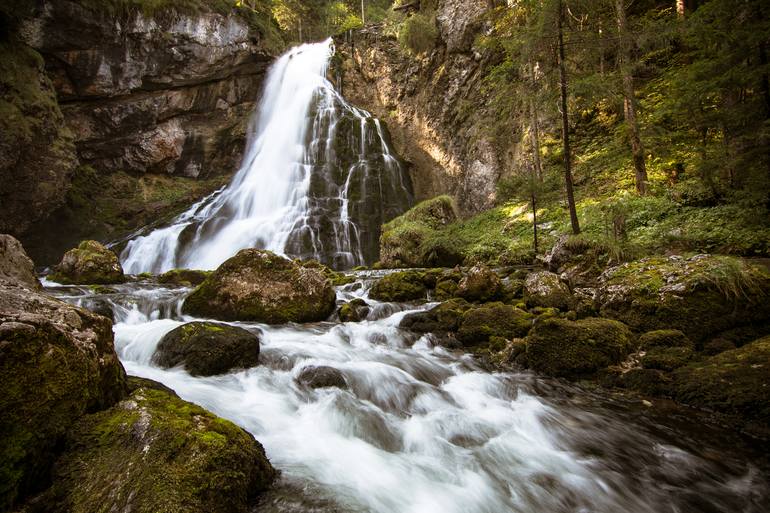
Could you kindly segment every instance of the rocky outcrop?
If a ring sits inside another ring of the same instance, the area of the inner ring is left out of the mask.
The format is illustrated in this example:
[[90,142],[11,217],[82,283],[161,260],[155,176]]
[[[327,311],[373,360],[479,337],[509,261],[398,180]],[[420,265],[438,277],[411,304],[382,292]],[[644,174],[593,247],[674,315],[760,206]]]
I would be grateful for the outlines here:
[[78,246],[66,252],[61,261],[48,276],[50,280],[64,284],[101,284],[122,283],[125,279],[123,270],[116,254],[97,241],[88,240],[81,242]]
[[273,324],[291,322],[311,322],[324,320],[334,311],[336,295],[330,281],[316,263],[313,267],[307,267],[268,251],[245,249],[226,261],[198,287],[192,293],[184,302],[183,311],[188,314],[224,320],[259,321]]
[[770,292],[770,275],[765,270],[733,257],[705,255],[698,255],[688,258],[676,256],[647,258],[610,268],[600,276],[596,299],[602,316],[620,320],[639,332],[663,329],[679,329],[697,343],[720,332],[770,319],[770,303],[766,300]]
[[[0,136],[0,171],[3,183],[14,183],[14,196],[0,190],[0,216],[9,226],[0,229],[21,237],[41,264],[50,262],[51,252],[45,247],[71,245],[74,239],[116,237],[159,217],[168,216],[221,185],[215,177],[236,171],[244,147],[248,121],[255,104],[266,68],[282,43],[271,19],[225,3],[189,2],[181,6],[171,2],[154,3],[152,9],[135,5],[63,0],[45,0],[28,9],[13,36],[14,43],[8,55],[22,63],[9,62],[23,87],[13,87],[19,99],[13,99],[22,128]],[[50,230],[42,220],[55,214],[57,230]],[[145,219],[144,210],[152,210],[153,219]]]
[[268,460],[262,447],[251,435],[235,425],[175,396],[157,385],[142,379],[129,397],[108,410],[84,417],[72,425],[66,451],[57,463],[54,473],[54,486],[36,500],[39,511],[95,513],[101,511],[129,511],[140,512],[183,511],[192,513],[227,512],[244,513],[251,510],[256,496],[270,485],[277,473]]
[[[341,40],[337,44],[341,57],[340,67],[344,94],[354,103],[363,106],[388,122],[398,153],[412,164],[412,179],[418,200],[448,193],[457,198],[462,212],[478,212],[493,205],[496,195],[496,182],[518,164],[518,144],[510,151],[511,137],[516,135],[511,118],[501,118],[498,112],[487,112],[490,107],[482,91],[482,80],[490,65],[490,54],[474,45],[476,37],[483,32],[491,3],[486,0],[439,0],[436,16],[439,37],[435,48],[416,57],[401,47],[395,37],[386,33],[378,26],[355,32],[352,43]],[[490,120],[497,120],[503,129],[490,125]],[[503,131],[506,143],[502,145]]]
[[0,234],[0,281],[18,284],[34,289],[39,289],[41,286],[35,274],[33,261],[27,255],[20,242],[11,236],[4,234]]
[[125,374],[113,347],[112,323],[109,319],[40,294],[24,286],[0,281],[0,390],[0,434],[0,509],[5,510],[17,503],[19,499],[46,486],[51,466],[68,428],[83,414],[108,407],[124,397],[126,391]]
[[191,322],[178,327],[168,333],[160,340],[153,358],[154,363],[165,368],[181,365],[193,376],[208,376],[226,373],[236,368],[249,368],[257,365],[259,361],[259,337],[245,329],[225,324],[206,322]]

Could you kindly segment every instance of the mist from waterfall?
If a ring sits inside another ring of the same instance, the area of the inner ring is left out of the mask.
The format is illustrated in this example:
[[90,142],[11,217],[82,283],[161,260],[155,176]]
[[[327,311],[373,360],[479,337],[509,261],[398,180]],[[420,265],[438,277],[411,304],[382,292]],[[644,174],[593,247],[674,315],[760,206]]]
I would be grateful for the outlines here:
[[409,208],[412,202],[411,185],[402,164],[391,151],[383,125],[367,112],[353,107],[344,100],[326,76],[334,49],[331,39],[318,43],[300,45],[287,52],[269,69],[262,98],[252,123],[242,164],[229,185],[194,205],[167,226],[130,240],[120,257],[127,273],[163,272],[173,268],[213,269],[242,248],[255,247],[294,257],[314,258],[338,268],[348,268],[375,260],[379,225]]

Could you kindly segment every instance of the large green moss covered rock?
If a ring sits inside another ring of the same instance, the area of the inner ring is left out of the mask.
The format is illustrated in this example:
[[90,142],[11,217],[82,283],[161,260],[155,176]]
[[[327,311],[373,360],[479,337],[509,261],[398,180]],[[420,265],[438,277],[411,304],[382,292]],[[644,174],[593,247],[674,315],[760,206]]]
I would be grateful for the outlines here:
[[102,284],[121,283],[125,281],[123,270],[116,254],[97,241],[88,240],[80,243],[77,248],[67,251],[60,262],[48,277],[52,281],[65,284]]
[[591,374],[601,369],[620,362],[631,350],[633,337],[628,327],[619,322],[607,319],[589,318],[573,321],[556,318],[550,318],[537,323],[527,337],[527,359],[529,366],[535,370],[553,376],[573,378]]
[[472,346],[487,343],[494,337],[508,340],[525,336],[532,326],[534,315],[510,305],[497,302],[486,304],[477,308],[473,308],[465,312],[462,316],[457,336],[458,340],[465,346]]
[[273,324],[291,322],[311,322],[325,320],[335,309],[335,293],[331,283],[319,268],[309,268],[268,251],[253,249],[244,249],[225,262],[188,296],[183,305],[183,312],[192,315],[230,321],[238,320],[263,322]]
[[52,464],[67,429],[84,413],[109,407],[126,394],[125,373],[114,350],[112,324],[109,319],[38,293],[22,286],[0,283],[0,404],[0,510],[7,510],[25,496],[36,491],[45,484]]
[[339,307],[338,315],[341,322],[359,322],[366,319],[370,311],[370,307],[366,301],[360,298],[355,298]]
[[194,376],[208,376],[226,373],[235,368],[249,368],[257,365],[259,361],[260,340],[258,336],[242,328],[214,322],[191,322],[178,327],[169,332],[161,339],[152,360],[160,366],[167,368],[183,364],[187,371]]
[[387,268],[412,267],[453,266],[461,262],[462,257],[458,255],[454,248],[432,247],[426,256],[423,244],[430,239],[432,234],[438,229],[456,220],[456,215],[453,200],[448,196],[439,196],[420,203],[402,215],[383,225],[382,233],[380,237],[380,264]]
[[736,417],[747,430],[766,437],[770,436],[770,335],[736,349],[726,351],[706,359],[691,363],[674,371],[673,381],[674,398],[682,403]]
[[244,513],[251,510],[256,495],[267,488],[275,478],[276,472],[269,462],[261,445],[251,435],[229,421],[219,418],[196,405],[186,402],[157,386],[149,386],[145,381],[137,387],[128,398],[108,410],[86,416],[72,425],[66,451],[57,463],[54,474],[54,486],[40,499],[46,511],[80,513],[93,513],[111,511],[130,511],[136,513],[176,512],[195,513]]
[[562,282],[557,274],[547,271],[537,271],[529,274],[526,278],[524,284],[525,299],[530,306],[555,308],[566,310],[570,308],[574,302],[574,300],[567,285]]
[[600,276],[596,299],[602,316],[620,320],[639,332],[663,329],[679,329],[696,342],[725,330],[770,319],[770,274],[765,270],[733,257],[704,255],[698,255],[690,258],[674,257],[646,258],[609,269]]
[[425,273],[416,271],[402,271],[388,274],[377,281],[372,287],[369,293],[370,298],[380,301],[395,302],[420,300],[426,298],[428,288],[425,282]]
[[10,235],[0,234],[0,279],[8,282],[21,284],[34,289],[40,289],[41,286],[34,272],[34,263],[27,255],[23,247],[19,241]]

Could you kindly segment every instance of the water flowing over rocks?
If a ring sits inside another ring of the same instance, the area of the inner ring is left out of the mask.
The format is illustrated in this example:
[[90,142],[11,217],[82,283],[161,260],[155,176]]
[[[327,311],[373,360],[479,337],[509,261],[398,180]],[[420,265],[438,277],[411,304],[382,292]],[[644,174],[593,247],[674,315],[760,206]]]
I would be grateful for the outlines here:
[[310,268],[267,251],[246,249],[226,261],[212,274],[184,301],[183,311],[193,315],[210,317],[222,320],[259,321],[274,324],[290,322],[308,322],[325,320],[335,309],[335,294],[331,283],[321,269]]

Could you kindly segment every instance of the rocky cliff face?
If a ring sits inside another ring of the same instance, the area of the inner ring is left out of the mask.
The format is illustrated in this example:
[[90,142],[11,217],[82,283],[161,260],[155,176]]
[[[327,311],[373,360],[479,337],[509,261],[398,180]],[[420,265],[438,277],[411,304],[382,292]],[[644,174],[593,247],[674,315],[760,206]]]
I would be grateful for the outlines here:
[[382,27],[372,27],[356,32],[351,39],[339,40],[337,46],[341,56],[340,75],[346,97],[388,121],[397,151],[412,164],[412,178],[418,200],[446,193],[455,196],[462,212],[473,213],[489,208],[495,202],[496,182],[513,168],[518,157],[518,145],[510,145],[510,139],[518,140],[515,133],[504,134],[509,139],[505,145],[499,143],[498,127],[489,125],[488,118],[499,117],[498,113],[488,113],[482,81],[492,57],[476,46],[475,39],[487,29],[487,17],[492,3],[487,0],[440,0],[436,14],[436,23],[439,35],[436,47],[425,55],[415,56],[404,50],[394,36],[385,34]]
[[[245,142],[246,128],[275,45],[256,24],[251,13],[239,10],[219,12],[203,4],[197,9],[180,12],[171,7],[148,14],[139,9],[108,10],[89,1],[48,0],[40,3],[40,8],[19,25],[13,55],[25,52],[43,58],[36,69],[39,88],[49,97],[55,92],[56,99],[45,105],[50,109],[49,146],[57,148],[57,156],[47,159],[37,151],[7,159],[5,145],[0,145],[0,169],[11,178],[13,189],[27,192],[17,208],[3,201],[1,229],[20,236],[37,261],[50,261],[76,237],[113,238],[204,195],[222,184],[220,177],[236,171]],[[40,206],[32,217],[26,216],[29,201]],[[28,108],[25,116],[39,115],[39,111]],[[56,219],[55,230],[46,219]]]

